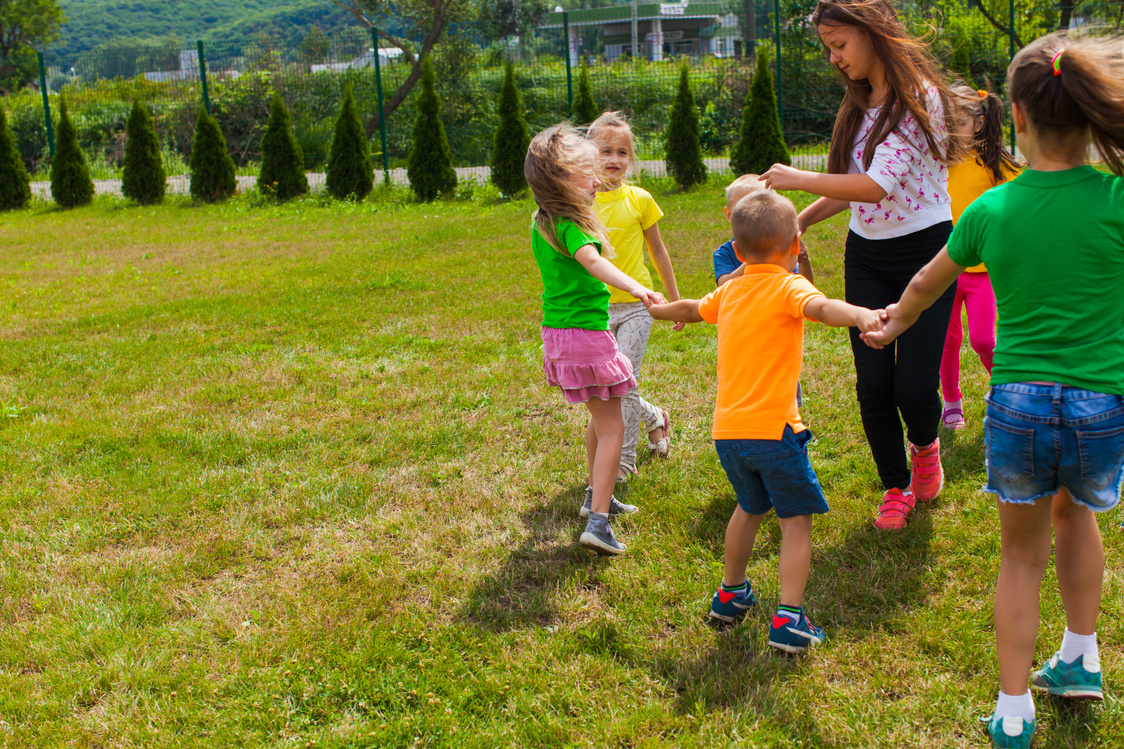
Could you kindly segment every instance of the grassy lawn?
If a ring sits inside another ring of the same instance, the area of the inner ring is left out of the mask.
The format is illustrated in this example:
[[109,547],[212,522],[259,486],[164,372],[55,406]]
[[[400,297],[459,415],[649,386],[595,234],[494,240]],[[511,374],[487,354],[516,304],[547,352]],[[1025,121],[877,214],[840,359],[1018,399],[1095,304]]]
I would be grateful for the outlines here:
[[[715,384],[715,329],[658,325],[644,366],[643,391],[672,414],[675,441],[669,462],[647,462],[625,493],[643,512],[617,526],[630,554],[607,561],[580,549],[584,408],[567,406],[541,375],[539,280],[527,242],[531,203],[409,205],[400,200],[343,207],[314,198],[279,208],[240,198],[225,206],[136,208],[105,198],[88,208],[63,213],[45,205],[0,218],[0,336],[0,745],[15,747],[611,747],[969,747],[987,743],[977,717],[990,711],[998,685],[990,609],[1000,544],[994,503],[982,492],[984,370],[964,346],[968,428],[945,439],[946,489],[898,535],[885,536],[871,527],[880,492],[853,398],[853,371],[845,331],[808,324],[803,414],[816,435],[811,454],[833,511],[815,523],[813,569],[806,601],[829,640],[807,658],[784,658],[766,646],[767,623],[777,600],[775,520],[764,525],[749,572],[762,604],[740,629],[714,630],[704,617],[721,572],[723,531],[735,500],[708,439]],[[1102,517],[1109,567],[1099,628],[1108,697],[1104,705],[1071,707],[1040,697],[1037,747],[1124,746],[1124,646],[1121,512]],[[666,215],[661,224],[684,294],[698,297],[713,288],[709,254],[728,237],[718,185],[680,196],[652,183]],[[842,296],[842,217],[809,234],[819,285],[831,296]],[[1052,572],[1044,585],[1039,661],[1053,654],[1065,623]]]

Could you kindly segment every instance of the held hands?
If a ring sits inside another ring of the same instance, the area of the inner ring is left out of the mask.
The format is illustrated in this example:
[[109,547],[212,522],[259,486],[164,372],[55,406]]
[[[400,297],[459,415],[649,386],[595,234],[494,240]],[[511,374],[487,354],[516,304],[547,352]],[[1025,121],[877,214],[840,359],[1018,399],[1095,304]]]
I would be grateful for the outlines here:
[[862,328],[861,338],[870,348],[881,349],[893,342],[903,332],[914,323],[917,317],[907,320],[901,315],[898,303],[894,303],[879,312],[883,321],[879,327],[869,329]]
[[654,304],[667,304],[667,300],[661,293],[648,289],[645,287],[637,285],[636,288],[632,289],[629,293],[644,303],[645,307],[649,308]]
[[861,332],[861,336],[865,341],[867,334],[873,334],[883,329],[886,312],[886,310],[871,310],[864,308],[860,308],[856,316],[855,325]]
[[775,190],[793,190],[802,189],[804,171],[780,164],[775,164],[759,177],[767,188]]

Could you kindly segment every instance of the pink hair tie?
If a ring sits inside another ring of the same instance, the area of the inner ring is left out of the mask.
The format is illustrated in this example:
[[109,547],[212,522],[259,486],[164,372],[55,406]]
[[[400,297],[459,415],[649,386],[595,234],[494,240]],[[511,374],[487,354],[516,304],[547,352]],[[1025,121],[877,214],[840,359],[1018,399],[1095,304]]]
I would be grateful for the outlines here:
[[1061,76],[1060,58],[1064,50],[1064,48],[1060,50],[1052,57],[1051,62],[1053,70],[1053,74],[1056,76]]

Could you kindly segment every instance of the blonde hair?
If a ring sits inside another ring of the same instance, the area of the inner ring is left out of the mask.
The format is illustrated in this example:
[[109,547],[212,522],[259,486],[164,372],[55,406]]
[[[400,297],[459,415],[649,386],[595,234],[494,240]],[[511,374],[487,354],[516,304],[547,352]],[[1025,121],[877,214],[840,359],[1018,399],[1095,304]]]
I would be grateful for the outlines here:
[[1075,132],[1088,130],[1096,147],[1113,173],[1124,177],[1124,40],[1119,36],[1097,39],[1073,40],[1062,34],[1054,33],[1035,40],[1018,52],[1008,67],[1008,89],[1011,100],[1019,105],[1037,131],[1047,136],[1066,136]]
[[611,131],[623,131],[627,134],[629,146],[629,163],[624,178],[639,175],[639,162],[636,155],[637,149],[635,138],[626,115],[618,111],[605,111],[588,126],[585,137],[594,142]]
[[540,233],[553,248],[564,255],[568,255],[558,237],[557,222],[563,219],[570,220],[582,231],[601,242],[602,257],[613,258],[615,253],[608,239],[606,229],[589,204],[587,195],[575,187],[571,180],[572,176],[584,173],[586,160],[595,161],[595,147],[566,121],[543,130],[531,140],[525,160],[524,172],[537,206],[534,216],[534,222]]
[[796,209],[790,200],[771,190],[761,190],[752,193],[739,200],[731,213],[731,223],[737,248],[746,262],[763,261],[790,246],[799,229]]
[[732,209],[741,199],[754,192],[760,189],[766,189],[758,174],[744,174],[735,178],[725,189],[726,203],[728,208]]

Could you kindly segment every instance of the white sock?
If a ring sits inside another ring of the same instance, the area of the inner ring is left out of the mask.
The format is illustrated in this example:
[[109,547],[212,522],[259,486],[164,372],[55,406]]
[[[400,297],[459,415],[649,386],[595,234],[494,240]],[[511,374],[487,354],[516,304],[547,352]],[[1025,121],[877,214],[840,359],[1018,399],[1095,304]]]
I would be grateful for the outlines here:
[[945,401],[943,406],[944,410],[948,410],[949,408],[953,408],[962,409],[962,400],[957,400],[955,401]]
[[1060,649],[1060,661],[1067,663],[1072,663],[1078,658],[1084,655],[1083,666],[1090,671],[1099,671],[1099,652],[1097,644],[1096,633],[1089,635],[1079,635],[1066,628]]
[[1035,707],[1031,693],[1028,691],[1021,695],[1013,696],[1000,691],[995,711],[996,717],[1017,717],[1028,721],[1035,720]]

